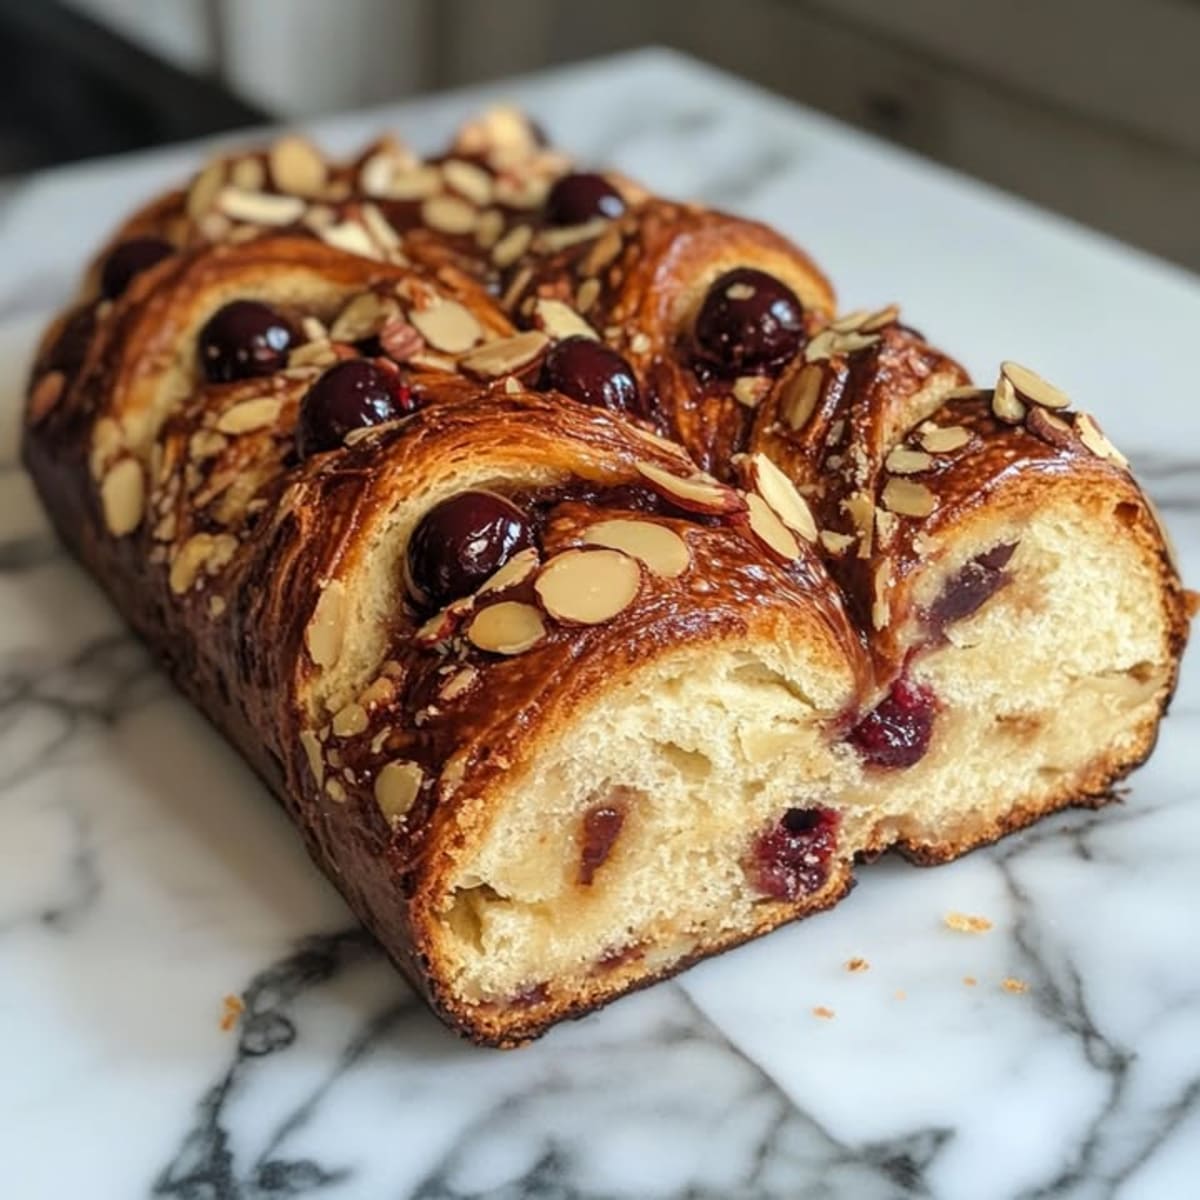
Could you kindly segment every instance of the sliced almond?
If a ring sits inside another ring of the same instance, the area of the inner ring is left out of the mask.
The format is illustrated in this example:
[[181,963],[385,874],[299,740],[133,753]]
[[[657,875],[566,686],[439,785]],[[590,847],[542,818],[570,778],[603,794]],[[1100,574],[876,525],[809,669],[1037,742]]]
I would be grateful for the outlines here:
[[344,635],[346,601],[344,585],[337,579],[327,581],[321,592],[305,632],[305,641],[310,657],[317,666],[329,667],[335,664],[340,656]]
[[732,388],[732,395],[737,402],[750,409],[756,408],[770,389],[771,383],[769,378],[762,376],[744,376],[736,379]]
[[1128,467],[1128,460],[1105,435],[1093,417],[1086,413],[1077,413],[1074,422],[1075,430],[1083,444],[1095,455],[1123,467]]
[[1071,426],[1065,420],[1044,408],[1036,406],[1029,410],[1025,423],[1028,430],[1050,445],[1059,448],[1065,448],[1073,444],[1075,440]]
[[113,536],[120,537],[133,532],[141,524],[145,503],[145,477],[140,463],[134,458],[123,458],[107,471],[100,486],[101,503],[106,527]]
[[750,474],[757,491],[786,526],[809,542],[815,542],[818,532],[816,524],[808,504],[789,478],[765,454],[757,453],[750,458]]
[[1035,404],[1052,409],[1069,408],[1070,400],[1068,396],[1032,370],[1012,361],[1004,361],[1001,365],[1001,375],[1009,381],[1021,397]]
[[472,598],[464,598],[453,602],[429,618],[415,631],[414,639],[419,646],[428,647],[447,640],[456,632],[462,620],[471,610],[473,603]]
[[641,573],[636,561],[625,554],[613,549],[568,550],[552,558],[541,571],[534,587],[547,613],[561,621],[575,624],[594,625],[612,619],[632,603],[641,587]]
[[537,550],[531,547],[517,553],[477,589],[476,596],[482,596],[498,592],[521,583],[535,571],[539,564],[539,556]]
[[534,361],[548,344],[549,340],[541,330],[529,330],[510,337],[489,342],[465,355],[458,363],[463,369],[481,378],[497,378],[514,372]]
[[530,649],[544,639],[546,632],[541,613],[532,605],[510,601],[503,601],[482,609],[476,614],[467,631],[467,638],[480,649],[504,655],[515,655]]
[[[423,200],[436,194],[442,187],[442,176],[436,167],[421,165],[405,165],[392,161],[371,159],[364,166],[364,174],[359,177],[365,192],[375,198],[399,201]],[[369,166],[370,170],[369,180],[365,177]]]
[[890,595],[893,584],[893,573],[890,560],[884,559],[876,568],[873,579],[872,623],[876,630],[882,630],[889,624],[891,615]]
[[633,353],[638,354],[645,354],[651,349],[652,343],[649,337],[644,333],[639,331],[632,336],[630,343],[630,347]]
[[226,163],[220,159],[212,161],[196,176],[188,192],[186,203],[186,213],[191,220],[197,221],[211,210],[226,179],[227,171]]
[[464,160],[450,159],[442,164],[442,174],[447,185],[477,206],[482,208],[491,203],[493,192],[492,174],[476,164]]
[[824,370],[816,363],[807,363],[784,384],[779,401],[779,413],[781,421],[791,430],[799,431],[808,423],[818,403],[824,380]]
[[559,340],[577,336],[598,340],[598,335],[592,327],[566,304],[558,300],[546,298],[540,298],[535,301],[533,314],[536,325],[552,338]]
[[214,545],[213,535],[206,533],[198,533],[188,538],[179,549],[172,562],[169,574],[169,587],[174,594],[181,595],[190,590],[201,573]]
[[1017,396],[1015,389],[1006,376],[1001,376],[993,393],[991,406],[993,414],[1001,421],[1013,425],[1019,424],[1025,419],[1026,407]]
[[638,459],[634,466],[659,494],[668,498],[685,510],[719,514],[744,510],[745,503],[732,488],[727,487],[705,473],[698,471],[687,477],[680,477],[653,463]]
[[476,207],[465,200],[453,196],[443,195],[434,195],[422,202],[421,219],[426,226],[439,232],[450,235],[464,235],[473,233],[480,218]]
[[553,253],[599,236],[609,227],[609,220],[601,218],[580,225],[543,229],[535,236],[533,248],[538,252]]
[[353,221],[343,221],[318,230],[318,235],[322,241],[331,246],[357,256],[377,261],[380,257],[380,249],[361,224]]
[[864,491],[857,491],[842,501],[841,506],[850,518],[858,534],[859,544],[857,557],[865,559],[870,557],[873,545],[875,525],[875,505],[870,495]]
[[328,171],[323,157],[314,145],[305,138],[293,134],[284,136],[275,142],[269,152],[268,161],[273,182],[281,192],[307,197],[319,194],[327,181]]
[[470,311],[457,301],[443,300],[425,309],[412,311],[409,315],[409,321],[431,346],[446,353],[457,354],[468,350],[479,341],[483,333],[482,327]]
[[886,469],[893,474],[906,475],[918,473],[929,469],[933,461],[930,455],[926,452],[899,445],[891,450],[885,461]]
[[290,351],[288,357],[288,370],[312,367],[323,367],[331,365],[338,359],[330,341],[322,339],[303,343]]
[[533,229],[528,225],[517,225],[495,243],[492,249],[491,258],[494,265],[502,269],[509,266],[524,254],[532,241]]
[[419,765],[410,761],[398,760],[384,764],[376,777],[374,785],[374,795],[380,811],[391,825],[402,823],[418,797],[425,776]]
[[807,363],[815,363],[829,358],[834,354],[839,332],[831,327],[822,330],[807,342],[804,351],[804,358]]
[[973,385],[962,385],[951,389],[944,394],[943,403],[955,400],[991,400],[994,390]]
[[884,506],[892,512],[901,515],[920,518],[930,515],[936,507],[937,503],[934,493],[924,485],[899,477],[892,477],[887,481],[881,497]]
[[215,426],[218,432],[231,435],[247,433],[274,425],[278,419],[282,404],[281,397],[261,397],[237,403],[220,415]]
[[829,329],[841,333],[856,332],[871,315],[867,309],[858,309],[832,320],[829,324]]
[[478,669],[470,666],[466,666],[456,672],[441,685],[438,694],[440,700],[448,702],[453,700],[469,691],[479,677]]
[[375,336],[389,320],[397,316],[399,311],[397,303],[389,297],[385,297],[373,292],[366,292],[352,298],[341,311],[330,326],[329,335],[335,341],[353,343]]
[[512,175],[500,175],[493,183],[493,199],[495,203],[514,209],[529,210],[540,208],[543,204],[549,189],[549,181],[531,176],[519,177]]
[[858,327],[858,332],[865,333],[872,333],[882,329],[888,325],[895,323],[899,316],[899,307],[893,303],[869,315]]
[[266,170],[263,164],[257,157],[247,156],[232,163],[229,168],[230,180],[233,185],[241,189],[249,191],[262,191],[267,183]]
[[837,556],[841,555],[854,544],[855,538],[850,535],[831,530],[821,530],[819,536],[820,543],[827,551]]
[[356,702],[352,702],[339,709],[332,719],[332,733],[339,738],[346,738],[355,736],[365,731],[369,723],[368,713],[362,705]]
[[406,261],[399,252],[402,242],[399,235],[380,209],[374,203],[365,203],[360,206],[360,220],[365,230],[374,243],[388,253],[391,261],[400,262]]
[[589,250],[580,266],[581,275],[596,276],[613,262],[620,254],[623,244],[623,239],[619,228],[611,225]]
[[754,491],[746,494],[749,528],[767,547],[786,560],[796,559],[800,552],[800,545],[790,530],[785,526],[765,500]]
[[581,314],[586,314],[593,306],[601,293],[601,284],[598,278],[592,277],[583,280],[576,293],[576,307]]
[[394,317],[386,322],[378,332],[380,346],[385,355],[397,362],[405,362],[425,348],[425,342],[419,332],[407,321],[399,317]]
[[233,220],[257,226],[280,227],[296,223],[304,215],[305,203],[299,197],[245,190],[227,185],[219,191],[216,198],[216,206],[226,216]]
[[511,395],[521,394],[524,390],[519,379],[515,376],[509,375],[504,380],[503,388],[505,393]]
[[838,338],[835,347],[835,352],[844,355],[848,355],[877,344],[881,340],[879,336],[862,333],[852,333],[842,335]]
[[584,543],[618,550],[641,562],[654,574],[664,578],[676,578],[684,573],[690,565],[691,555],[685,540],[672,530],[652,521],[633,519],[613,519],[590,525],[584,534]]
[[886,550],[890,545],[899,525],[899,519],[896,514],[882,508],[875,508],[875,531],[877,549]]
[[960,425],[942,426],[927,424],[918,431],[918,440],[923,448],[929,453],[946,453],[962,448],[972,439],[969,430]]
[[505,231],[506,220],[503,214],[497,209],[488,209],[480,215],[475,231],[475,241],[477,246],[485,250],[489,250],[494,247]]

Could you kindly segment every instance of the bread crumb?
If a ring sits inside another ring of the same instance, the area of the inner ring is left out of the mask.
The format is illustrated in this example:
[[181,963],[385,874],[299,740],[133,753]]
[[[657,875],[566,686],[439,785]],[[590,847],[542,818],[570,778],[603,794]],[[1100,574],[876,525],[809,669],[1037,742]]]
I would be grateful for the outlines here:
[[977,979],[973,976],[964,976],[962,981],[965,986],[970,987],[975,987],[977,984]]
[[1005,991],[1016,994],[1022,994],[1027,992],[1029,985],[1025,982],[1019,979],[1012,977],[1007,977],[1002,982],[1001,986]]
[[952,911],[944,916],[944,922],[947,927],[958,932],[973,933],[981,933],[989,931],[992,927],[992,922],[986,918],[978,916]]
[[870,969],[870,963],[864,958],[856,956],[847,961],[845,965],[846,970],[850,972],[855,973],[866,971]]
[[228,994],[222,1000],[223,1010],[219,1025],[222,1032],[228,1032],[232,1030],[245,1010],[245,1004],[238,995]]
[[827,1020],[835,1018],[835,1011],[825,1006],[817,1006],[812,1009],[813,1016]]

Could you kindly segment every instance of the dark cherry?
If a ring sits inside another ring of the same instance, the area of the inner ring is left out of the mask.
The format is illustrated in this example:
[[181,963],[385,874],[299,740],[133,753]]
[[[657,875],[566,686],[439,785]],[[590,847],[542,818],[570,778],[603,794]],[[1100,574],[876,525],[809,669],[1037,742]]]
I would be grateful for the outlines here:
[[730,374],[754,373],[776,366],[796,353],[803,339],[803,309],[796,295],[778,279],[755,268],[736,268],[723,274],[711,285],[696,318],[694,336],[702,357]]
[[621,831],[625,816],[624,809],[618,806],[598,805],[588,810],[583,817],[578,883],[583,886],[591,886],[596,873],[606,862]]
[[900,768],[914,766],[927,752],[931,738],[937,708],[936,699],[931,691],[904,678],[899,678],[887,696],[850,731],[849,740],[870,765],[885,768]]
[[198,345],[201,366],[209,382],[220,383],[268,375],[286,366],[289,350],[297,339],[295,332],[285,318],[269,305],[252,300],[236,300],[222,307],[208,320],[200,332]]
[[541,387],[558,391],[583,403],[619,412],[640,412],[640,398],[637,380],[628,362],[619,354],[595,339],[580,335],[569,337],[555,344],[546,355],[542,370]]
[[453,600],[471,594],[515,554],[534,545],[532,525],[520,508],[500,495],[482,490],[463,491],[435,505],[418,523],[407,548],[407,576],[414,598],[423,605],[439,608]]
[[557,226],[569,226],[583,224],[597,218],[617,218],[625,211],[626,205],[620,194],[603,175],[595,173],[575,172],[563,176],[557,180],[548,193],[545,209],[547,223]]
[[347,359],[328,368],[316,381],[302,399],[296,437],[298,454],[303,458],[341,446],[348,433],[394,419],[413,409],[414,405],[410,390],[397,373],[364,359]]
[[175,248],[168,242],[158,237],[142,237],[119,243],[110,254],[101,271],[100,286],[103,296],[110,299],[120,296],[126,289],[133,278],[175,252]]
[[840,817],[835,811],[821,808],[811,809],[792,808],[787,810],[779,821],[758,835],[745,865],[752,884],[764,895],[781,900],[794,900],[816,892],[828,881],[831,858],[836,849]]
[[993,595],[1011,580],[1011,576],[1005,569],[1015,549],[1015,544],[1002,544],[966,563],[958,573],[949,580],[926,614],[927,625],[938,635],[950,624],[973,614]]

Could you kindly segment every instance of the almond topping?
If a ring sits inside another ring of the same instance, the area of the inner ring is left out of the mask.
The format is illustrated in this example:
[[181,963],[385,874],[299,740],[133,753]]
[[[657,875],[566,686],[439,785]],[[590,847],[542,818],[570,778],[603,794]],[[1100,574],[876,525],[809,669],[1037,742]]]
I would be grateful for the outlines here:
[[792,375],[783,387],[779,403],[780,418],[791,430],[798,431],[807,424],[819,400],[824,379],[824,371],[819,365],[808,363],[797,373]]
[[811,510],[790,479],[764,454],[756,453],[750,460],[751,475],[756,489],[775,514],[788,528],[810,542],[816,542],[818,531]]
[[360,209],[360,219],[366,231],[377,245],[389,253],[394,261],[401,262],[406,261],[399,252],[402,242],[395,229],[377,206],[371,203],[364,203]]
[[633,602],[641,586],[641,573],[636,561],[613,548],[593,550],[568,550],[552,558],[539,575],[534,587],[547,612],[560,621],[588,625],[599,624],[616,616]]
[[654,574],[664,578],[676,578],[686,571],[692,559],[685,540],[669,528],[654,522],[630,519],[614,519],[600,522],[589,527],[584,534],[584,543],[617,550],[641,562]]
[[436,349],[452,354],[462,353],[476,344],[482,335],[483,331],[478,321],[467,308],[453,300],[442,300],[428,308],[411,312],[408,318],[428,343]]
[[448,679],[441,687],[439,691],[439,698],[443,701],[451,701],[469,690],[479,676],[478,670],[470,665],[458,671]]
[[877,567],[874,574],[873,587],[872,622],[875,629],[881,630],[887,626],[890,620],[890,593],[893,582],[892,566],[889,560],[883,560]]
[[485,207],[491,202],[493,187],[491,175],[484,169],[471,162],[451,159],[442,164],[442,173],[447,185],[479,207]]
[[517,370],[529,364],[545,349],[549,339],[541,330],[530,330],[510,337],[487,343],[463,357],[459,365],[470,373],[482,378],[497,378]]
[[757,493],[751,492],[746,495],[749,516],[748,523],[751,530],[767,547],[786,560],[796,559],[800,552],[800,546],[792,532],[785,526],[772,509]]
[[1011,361],[1006,361],[1001,364],[1001,375],[1010,382],[1022,398],[1046,408],[1057,409],[1069,407],[1070,403],[1069,397],[1030,369]]
[[389,320],[398,315],[398,307],[395,301],[372,292],[366,292],[352,298],[341,311],[330,327],[329,336],[335,341],[353,343],[375,336]]
[[933,425],[925,425],[918,433],[918,439],[922,447],[929,453],[944,453],[956,450],[967,444],[971,438],[971,434],[965,427],[958,425],[941,427]]
[[226,164],[220,160],[215,160],[207,165],[195,178],[188,192],[186,204],[186,211],[189,218],[194,221],[198,220],[211,209],[225,181],[226,175]]
[[908,475],[917,473],[927,470],[932,464],[932,459],[928,453],[897,445],[891,451],[886,458],[885,465],[887,470],[897,475]]
[[305,205],[299,197],[250,191],[235,187],[225,186],[218,192],[216,200],[217,206],[223,214],[234,220],[260,226],[281,227],[295,223],[303,216]]
[[449,235],[463,235],[473,233],[477,225],[479,217],[478,210],[471,204],[464,200],[451,196],[431,196],[422,203],[421,215],[423,223],[430,228]]
[[849,535],[831,530],[821,530],[819,537],[822,546],[829,552],[839,557],[853,544],[855,539]]
[[864,559],[870,557],[873,543],[875,522],[874,518],[875,506],[871,497],[864,491],[858,491],[841,502],[841,506],[851,518],[859,538],[857,557]]
[[592,308],[599,296],[601,289],[601,284],[598,278],[593,277],[586,279],[580,284],[576,294],[576,307],[581,314],[585,314]]
[[[436,167],[422,165],[405,166],[394,161],[388,162],[377,156],[365,164],[360,180],[365,191],[376,198],[401,201],[424,200],[441,190],[442,178]],[[368,181],[368,167],[371,175]]]
[[380,347],[387,356],[398,362],[405,362],[423,350],[425,345],[424,340],[413,326],[400,317],[394,317],[386,322],[378,332]]
[[363,732],[369,726],[368,714],[361,704],[352,701],[339,710],[332,719],[332,729],[334,736],[341,738],[351,737]]
[[534,319],[537,325],[553,339],[560,340],[577,336],[598,340],[598,335],[587,322],[565,303],[556,299],[540,298],[534,304]]
[[476,613],[467,632],[468,639],[478,648],[489,652],[507,655],[522,653],[542,641],[546,633],[541,614],[533,605],[506,600],[489,606]]
[[644,333],[639,331],[632,336],[630,343],[630,347],[633,353],[638,354],[645,354],[650,350],[652,344],[650,338]]
[[743,376],[735,380],[732,389],[733,398],[745,407],[752,409],[756,408],[770,389],[771,383],[769,378],[762,376]]
[[327,175],[326,165],[319,151],[305,138],[295,135],[288,135],[279,139],[271,148],[268,159],[272,178],[277,188],[283,192],[303,196],[313,196],[319,193],[326,183]]
[[1015,389],[1006,376],[1000,376],[992,397],[992,411],[996,418],[1006,423],[1016,425],[1023,421],[1026,411],[1025,406],[1017,396]]
[[857,331],[861,333],[873,333],[896,321],[899,316],[899,306],[892,304],[870,315],[860,323]]
[[505,230],[505,216],[497,209],[488,209],[481,214],[475,232],[476,245],[485,250],[490,250],[497,242]]
[[402,822],[418,797],[425,776],[419,765],[410,761],[399,760],[385,764],[377,775],[374,786],[374,795],[381,812],[391,825]]
[[1128,467],[1128,461],[1102,431],[1093,417],[1086,413],[1080,413],[1075,416],[1075,429],[1082,442],[1094,455],[1123,467]]
[[583,224],[542,230],[535,236],[534,249],[540,252],[553,253],[598,236],[609,226],[609,219],[599,218]]
[[188,538],[179,549],[172,563],[169,574],[169,587],[174,594],[183,594],[189,591],[199,576],[214,546],[214,536],[207,533],[198,533]]
[[581,273],[590,276],[597,275],[612,262],[621,252],[623,241],[619,228],[610,226],[589,250],[580,267]]
[[267,181],[265,167],[257,157],[249,156],[233,162],[230,166],[230,179],[233,185],[244,190],[257,192],[262,191]]
[[963,385],[951,389],[943,395],[943,403],[955,400],[990,400],[993,395],[992,389],[983,388],[973,385]]
[[900,515],[915,517],[926,517],[936,509],[936,498],[933,492],[923,485],[903,478],[894,477],[889,479],[882,493],[882,500],[885,507],[891,511]]
[[528,248],[533,236],[533,229],[528,225],[517,225],[495,243],[492,249],[491,258],[494,265],[500,268],[504,268],[510,265],[523,255]]
[[481,596],[497,592],[521,583],[532,574],[539,564],[539,555],[535,548],[530,547],[519,552],[500,568],[477,589],[476,595]]
[[363,258],[378,260],[380,256],[379,249],[361,224],[351,221],[343,221],[319,230],[319,236],[326,244]]
[[283,401],[278,397],[264,397],[239,402],[221,414],[216,423],[216,431],[226,434],[241,434],[271,426],[277,421]]
[[688,477],[682,478],[650,462],[639,460],[635,464],[636,469],[657,491],[686,510],[713,513],[723,513],[740,511],[746,506],[734,490],[724,485],[705,473],[697,471]]
[[113,536],[120,537],[133,532],[141,523],[145,501],[145,479],[140,463],[134,458],[123,458],[105,474],[100,487],[101,501],[106,527]]
[[1026,428],[1047,443],[1058,448],[1066,448],[1074,442],[1071,426],[1060,417],[1043,407],[1032,407],[1028,413],[1026,419]]
[[340,656],[343,639],[346,602],[344,585],[338,580],[330,580],[321,592],[305,632],[305,641],[310,657],[317,666],[329,667],[335,664]]

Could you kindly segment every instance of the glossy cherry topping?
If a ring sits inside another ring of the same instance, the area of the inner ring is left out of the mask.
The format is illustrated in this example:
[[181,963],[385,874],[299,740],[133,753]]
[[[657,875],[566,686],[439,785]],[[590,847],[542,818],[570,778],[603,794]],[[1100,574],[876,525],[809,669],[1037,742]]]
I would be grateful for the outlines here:
[[744,267],[727,271],[711,285],[696,318],[694,336],[701,355],[706,361],[731,374],[760,372],[778,365],[796,353],[803,339],[803,309],[795,294],[778,279],[760,270]]
[[745,866],[752,883],[763,895],[782,900],[793,900],[817,892],[828,881],[831,858],[836,849],[840,817],[835,811],[822,808],[809,809],[793,808],[787,810],[778,822],[758,835]]
[[619,412],[640,412],[640,398],[637,380],[628,362],[618,353],[595,339],[580,335],[566,338],[552,346],[544,360],[541,382],[543,388],[555,390],[583,403]]
[[331,366],[312,385],[302,400],[297,431],[297,449],[302,458],[339,447],[350,432],[398,418],[415,407],[410,391],[397,373],[364,359],[348,359]]
[[407,547],[407,578],[415,600],[428,607],[439,608],[451,601],[471,594],[517,552],[534,546],[533,528],[526,514],[512,502],[490,491],[474,490],[458,493],[437,504],[418,522]]
[[168,242],[158,237],[141,237],[120,243],[113,250],[103,265],[100,278],[100,288],[103,296],[110,299],[120,296],[126,289],[133,278],[175,252],[175,248]]
[[939,635],[947,625],[973,614],[994,594],[1012,578],[1005,569],[1015,549],[1015,544],[1001,544],[989,551],[970,560],[947,583],[926,614],[927,625]]
[[596,218],[617,218],[625,211],[626,205],[620,194],[603,175],[595,173],[576,172],[562,176],[551,188],[546,199],[545,216],[548,223],[557,226],[582,225]]
[[849,740],[870,765],[885,768],[900,768],[914,766],[927,752],[931,738],[937,708],[936,699],[931,691],[902,677],[896,681],[888,695],[851,730]]
[[206,323],[199,334],[198,349],[201,366],[207,379],[215,384],[268,375],[286,366],[289,350],[296,341],[296,335],[290,324],[271,306],[257,301],[237,300],[223,306]]

